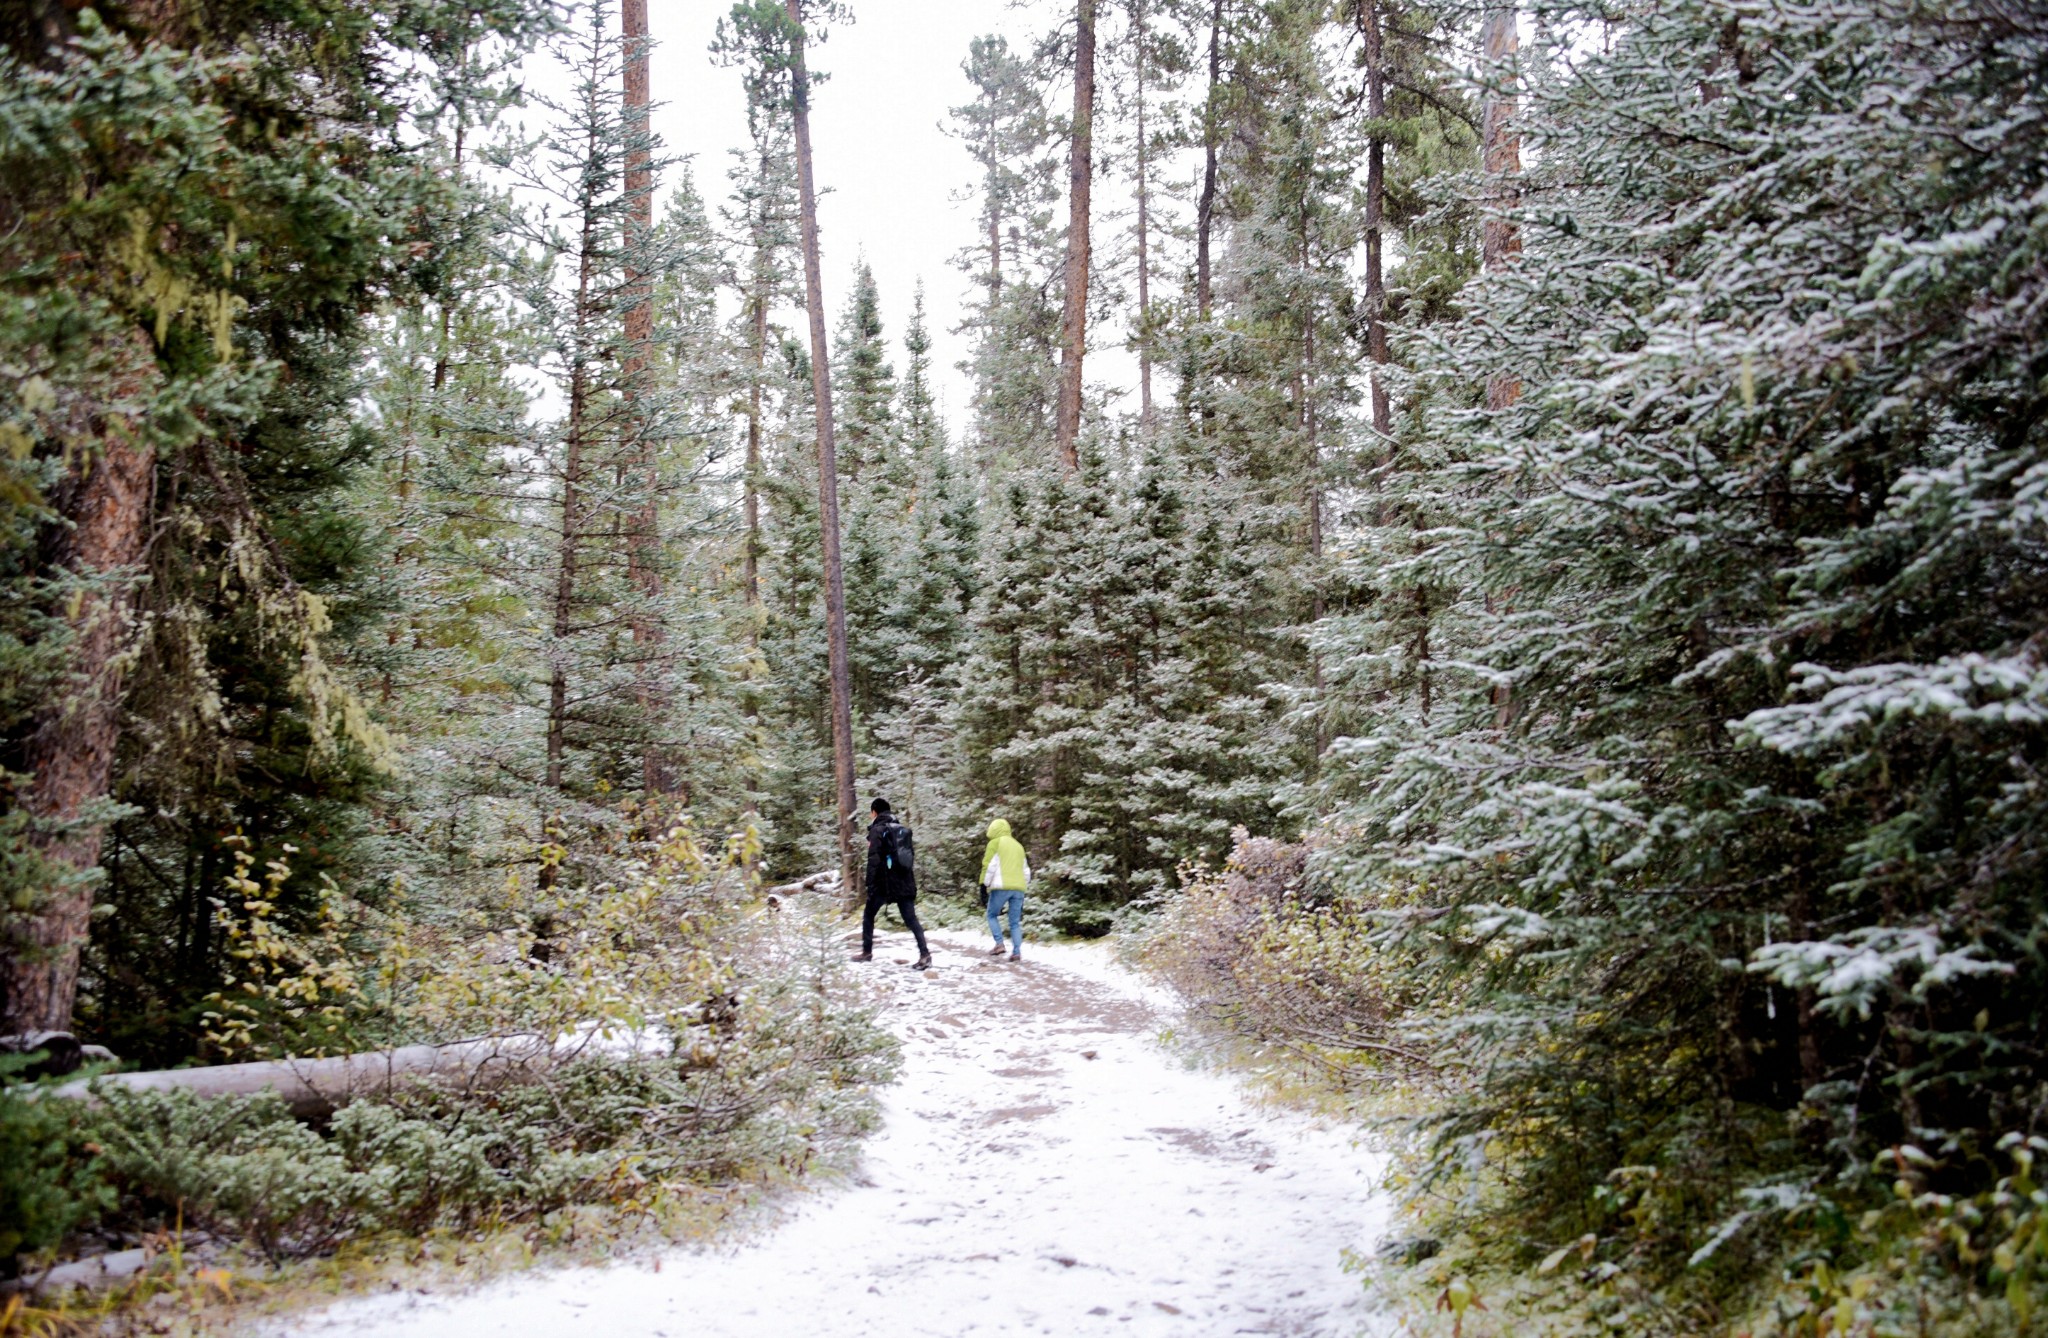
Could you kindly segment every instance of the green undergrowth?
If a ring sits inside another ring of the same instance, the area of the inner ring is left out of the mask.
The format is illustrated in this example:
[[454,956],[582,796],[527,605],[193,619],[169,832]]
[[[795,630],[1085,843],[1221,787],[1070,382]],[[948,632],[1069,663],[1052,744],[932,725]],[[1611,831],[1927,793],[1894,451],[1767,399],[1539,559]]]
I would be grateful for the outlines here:
[[[1355,1123],[1392,1157],[1380,1188],[1399,1199],[1398,1224],[1344,1261],[1411,1334],[1479,1338],[1578,1338],[1583,1335],[1727,1335],[1731,1338],[2023,1338],[2048,1333],[2048,1139],[2026,1132],[1895,1144],[1843,1169],[1815,1155],[1813,1114],[1728,1107],[1708,1124],[1683,1111],[1634,1135],[1645,1156],[1602,1177],[1584,1203],[1546,1194],[1545,1159],[1569,1155],[1527,1123],[1447,1149],[1439,1130],[1481,1092],[1483,1053],[1447,1043],[1443,1018],[1472,1000],[1453,992],[1422,993],[1425,961],[1379,927],[1398,894],[1371,902],[1337,893],[1316,875],[1306,846],[1243,837],[1223,871],[1194,869],[1177,897],[1120,935],[1122,955],[1172,988],[1187,1007],[1184,1025],[1168,1037],[1196,1061],[1240,1071],[1270,1100]],[[1615,1120],[1644,1119],[1643,1111],[1615,1111]]]
[[[1743,1338],[1849,1338],[2028,1338],[2045,1332],[2042,1257],[2048,1238],[2048,1199],[2037,1176],[2048,1140],[2009,1136],[1978,1155],[1997,1169],[1991,1187],[1972,1193],[1948,1194],[1935,1186],[1957,1175],[1956,1161],[1909,1147],[1888,1154],[1862,1174],[1800,1192],[1800,1203],[1744,1208],[1717,1220],[1693,1213],[1699,1187],[1649,1165],[1612,1179],[1610,1223],[1538,1256],[1504,1174],[1477,1171],[1459,1198],[1435,1185],[1406,1204],[1415,1230],[1345,1262],[1404,1315],[1409,1332],[1476,1338],[1553,1338],[1602,1333],[1739,1335]],[[1676,1269],[1660,1258],[1660,1244],[1701,1241]],[[1420,1158],[1410,1158],[1395,1187],[1417,1188]]]
[[420,1235],[385,1233],[354,1237],[325,1254],[276,1261],[242,1244],[219,1247],[175,1224],[144,1238],[152,1254],[147,1269],[113,1287],[36,1301],[14,1296],[0,1302],[0,1333],[49,1336],[220,1335],[242,1331],[262,1320],[353,1297],[396,1291],[430,1292],[471,1286],[539,1266],[637,1264],[657,1268],[662,1250],[729,1238],[771,1220],[777,1194],[796,1182],[774,1176],[716,1186],[670,1185],[629,1210],[613,1204],[585,1204],[556,1209],[530,1221],[481,1224],[465,1230],[439,1229]]
[[[713,859],[681,828],[608,862],[609,878],[572,888],[507,889],[502,906],[461,919],[374,925],[380,949],[364,950],[366,927],[341,908],[310,929],[291,930],[261,917],[215,1014],[214,1046],[228,1059],[373,1051],[384,1045],[485,1036],[562,1038],[549,1054],[459,1085],[417,1079],[359,1095],[319,1121],[296,1118],[277,1094],[210,1098],[186,1092],[137,1092],[95,1080],[90,1103],[57,1096],[50,1080],[0,1086],[0,1146],[10,1157],[0,1215],[16,1271],[27,1278],[77,1255],[142,1246],[152,1266],[132,1282],[99,1293],[0,1302],[0,1334],[212,1332],[251,1306],[278,1308],[365,1287],[410,1286],[548,1260],[605,1258],[728,1229],[776,1191],[840,1169],[878,1117],[874,1089],[894,1076],[898,1051],[839,949],[843,920],[824,907],[770,909],[735,866]],[[239,891],[257,903],[264,886],[245,876]]]

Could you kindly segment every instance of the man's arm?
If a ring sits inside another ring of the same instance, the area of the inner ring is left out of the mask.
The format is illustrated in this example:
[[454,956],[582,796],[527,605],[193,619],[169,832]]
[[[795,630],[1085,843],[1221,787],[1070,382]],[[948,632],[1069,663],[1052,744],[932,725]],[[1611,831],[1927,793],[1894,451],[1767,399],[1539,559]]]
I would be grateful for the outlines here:
[[865,886],[870,894],[880,891],[883,872],[883,843],[879,840],[875,831],[871,830],[868,835],[868,844]]

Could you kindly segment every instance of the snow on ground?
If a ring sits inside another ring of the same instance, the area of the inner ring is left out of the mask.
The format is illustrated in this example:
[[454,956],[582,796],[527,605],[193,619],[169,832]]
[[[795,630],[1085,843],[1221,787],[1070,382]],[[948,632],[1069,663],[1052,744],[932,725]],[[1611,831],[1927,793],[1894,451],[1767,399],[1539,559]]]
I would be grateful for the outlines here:
[[1173,1018],[1169,1001],[1114,963],[1102,947],[1028,944],[1025,964],[989,959],[986,940],[934,934],[935,972],[913,973],[908,935],[890,934],[871,965],[906,1053],[902,1077],[884,1096],[886,1118],[851,1182],[796,1196],[779,1225],[739,1241],[596,1270],[563,1268],[446,1296],[394,1295],[351,1301],[268,1330],[330,1338],[486,1338],[490,1335],[596,1335],[603,1338],[859,1338],[866,1335],[1380,1335],[1394,1330],[1340,1263],[1344,1247],[1367,1249],[1391,1226],[1388,1201],[1372,1189],[1383,1162],[1345,1131],[1251,1102],[1229,1076],[1187,1068],[1155,1038]]

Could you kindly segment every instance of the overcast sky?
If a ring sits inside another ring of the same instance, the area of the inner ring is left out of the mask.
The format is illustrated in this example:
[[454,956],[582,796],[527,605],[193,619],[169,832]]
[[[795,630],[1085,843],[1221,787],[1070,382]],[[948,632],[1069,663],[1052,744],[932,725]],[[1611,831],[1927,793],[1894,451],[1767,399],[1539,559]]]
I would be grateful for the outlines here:
[[[960,143],[940,130],[950,107],[969,101],[972,92],[960,69],[972,37],[999,31],[1021,48],[1041,18],[1001,0],[854,0],[855,23],[835,30],[811,55],[812,68],[831,76],[815,95],[812,122],[828,317],[836,327],[858,258],[864,255],[876,273],[894,365],[902,371],[901,341],[916,285],[926,284],[937,380],[952,431],[963,429],[969,384],[954,367],[967,350],[951,330],[968,298],[969,284],[948,260],[975,233],[973,202],[957,198],[975,181],[975,168]],[[700,190],[714,206],[728,193],[729,150],[747,143],[741,73],[714,65],[706,52],[719,17],[730,11],[730,0],[650,0],[651,77],[656,129],[670,153],[689,155]]]

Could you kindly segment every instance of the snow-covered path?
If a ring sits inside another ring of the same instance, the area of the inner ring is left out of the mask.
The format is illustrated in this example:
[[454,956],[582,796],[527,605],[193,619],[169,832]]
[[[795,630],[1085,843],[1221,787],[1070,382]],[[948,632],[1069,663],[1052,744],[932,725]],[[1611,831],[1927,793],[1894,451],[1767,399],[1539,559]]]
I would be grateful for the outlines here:
[[270,1333],[438,1338],[571,1334],[613,1338],[854,1338],[867,1335],[1355,1335],[1393,1332],[1340,1262],[1344,1247],[1368,1248],[1388,1227],[1386,1202],[1370,1186],[1381,1162],[1344,1132],[1249,1102],[1230,1077],[1186,1068],[1154,1038],[1172,1016],[1166,1001],[1093,947],[1026,944],[1033,959],[1018,967],[984,957],[985,941],[934,935],[937,969],[929,977],[906,970],[908,937],[897,933],[878,949],[875,963],[907,1061],[853,1183],[797,1196],[779,1225],[739,1242],[609,1268],[544,1272],[449,1296],[394,1295],[354,1301],[272,1328]]

